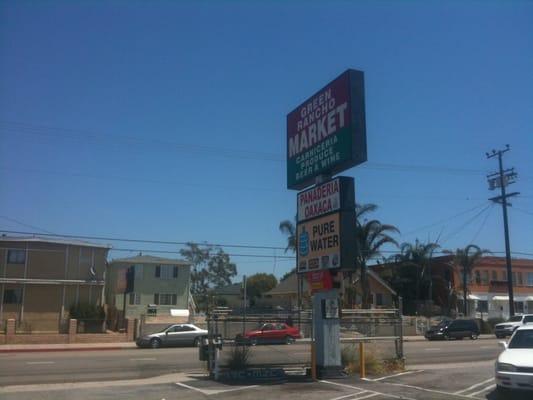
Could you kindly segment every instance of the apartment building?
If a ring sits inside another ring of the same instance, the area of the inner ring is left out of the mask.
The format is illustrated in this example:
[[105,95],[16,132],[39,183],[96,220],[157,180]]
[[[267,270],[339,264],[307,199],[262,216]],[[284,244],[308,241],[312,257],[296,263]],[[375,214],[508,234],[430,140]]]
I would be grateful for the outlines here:
[[38,237],[12,237],[4,235],[0,237],[0,306],[0,324],[4,325],[7,319],[16,319],[18,327],[30,331],[58,331],[62,322],[68,317],[68,309],[75,304],[86,303],[96,305],[102,305],[107,254],[111,246],[71,240],[66,240]]
[[124,318],[141,318],[142,315],[162,317],[183,314],[183,310],[188,310],[191,299],[189,294],[190,284],[190,262],[176,259],[170,259],[141,254],[134,257],[115,259],[109,263],[106,282],[106,301],[108,309],[108,319],[118,321]]

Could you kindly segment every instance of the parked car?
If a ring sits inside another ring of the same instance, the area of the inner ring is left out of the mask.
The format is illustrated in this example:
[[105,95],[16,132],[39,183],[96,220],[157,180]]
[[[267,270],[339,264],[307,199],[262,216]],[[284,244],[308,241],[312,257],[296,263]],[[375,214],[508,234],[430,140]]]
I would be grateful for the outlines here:
[[426,339],[430,340],[439,339],[449,340],[450,339],[457,339],[461,340],[466,337],[475,340],[479,337],[480,330],[475,320],[467,319],[458,319],[454,320],[444,320],[438,325],[427,330],[425,334]]
[[164,346],[198,346],[200,343],[201,337],[208,334],[207,330],[201,329],[192,324],[175,324],[167,327],[161,331],[139,337],[136,341],[137,347],[145,347],[158,348]]
[[243,336],[242,334],[237,335],[235,339],[236,343],[250,344],[250,345],[254,346],[258,344],[273,343],[280,343],[289,344],[294,343],[295,340],[302,337],[298,328],[290,326],[284,323],[265,323],[258,329],[245,332]]
[[533,391],[533,324],[518,327],[513,334],[508,344],[505,342],[499,342],[505,350],[499,355],[495,365],[495,378],[497,386],[497,391],[501,398],[510,398],[508,392],[513,389],[526,390]]
[[511,336],[518,327],[528,323],[533,323],[533,314],[527,314],[523,315],[516,315],[509,318],[506,322],[497,324],[495,325],[494,330],[495,336],[498,338],[504,338],[508,336]]

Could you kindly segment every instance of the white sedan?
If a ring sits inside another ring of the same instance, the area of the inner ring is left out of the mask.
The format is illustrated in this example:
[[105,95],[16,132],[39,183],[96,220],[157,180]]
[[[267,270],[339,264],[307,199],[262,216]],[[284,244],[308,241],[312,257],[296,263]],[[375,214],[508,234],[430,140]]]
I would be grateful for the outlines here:
[[498,392],[506,397],[507,393],[510,389],[528,390],[533,391],[533,324],[517,327],[508,344],[504,342],[500,342],[505,349],[499,356],[496,362],[495,369],[495,375]]

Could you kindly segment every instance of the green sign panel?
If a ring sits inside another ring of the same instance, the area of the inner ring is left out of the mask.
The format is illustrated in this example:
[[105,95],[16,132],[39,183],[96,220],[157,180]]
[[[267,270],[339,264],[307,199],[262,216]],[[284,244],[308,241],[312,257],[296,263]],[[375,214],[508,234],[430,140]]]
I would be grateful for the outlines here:
[[299,190],[314,184],[314,178],[319,175],[332,175],[366,161],[366,139],[363,72],[354,70],[349,69],[298,107],[287,116],[287,188]]

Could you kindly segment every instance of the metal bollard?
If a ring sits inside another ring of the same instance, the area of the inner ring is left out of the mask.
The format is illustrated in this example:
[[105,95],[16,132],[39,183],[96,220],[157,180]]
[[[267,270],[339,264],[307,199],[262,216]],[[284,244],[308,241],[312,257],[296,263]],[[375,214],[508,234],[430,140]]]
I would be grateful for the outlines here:
[[359,344],[359,351],[360,371],[360,378],[365,378],[366,376],[365,363],[365,349],[364,342],[361,341]]
[[311,374],[312,380],[317,380],[317,374],[316,355],[316,351],[315,342],[313,341],[311,341]]

